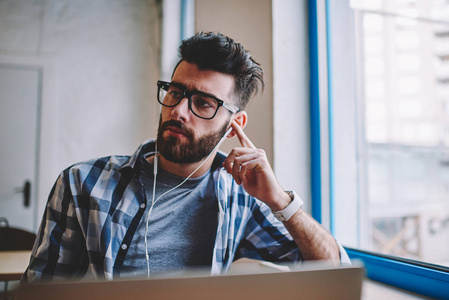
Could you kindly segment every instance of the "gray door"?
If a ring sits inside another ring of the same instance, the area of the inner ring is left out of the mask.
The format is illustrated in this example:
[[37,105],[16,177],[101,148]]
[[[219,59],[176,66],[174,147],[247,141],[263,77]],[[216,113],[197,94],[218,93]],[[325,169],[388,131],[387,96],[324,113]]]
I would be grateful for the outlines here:
[[25,229],[31,231],[36,231],[36,194],[38,167],[39,120],[40,110],[41,72],[38,68],[29,68],[6,64],[0,64],[0,173],[0,217],[7,218],[10,226]]

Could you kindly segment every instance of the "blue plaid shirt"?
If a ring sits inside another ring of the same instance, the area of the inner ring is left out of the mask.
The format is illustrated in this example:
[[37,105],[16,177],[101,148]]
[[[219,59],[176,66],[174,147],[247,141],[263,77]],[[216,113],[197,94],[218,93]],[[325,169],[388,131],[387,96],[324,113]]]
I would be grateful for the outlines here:
[[[28,282],[38,279],[78,278],[88,276],[98,279],[111,279],[119,277],[122,265],[137,227],[143,216],[147,202],[146,193],[139,179],[141,158],[145,153],[154,152],[155,142],[150,140],[141,145],[132,156],[110,156],[73,165],[61,173],[51,191],[43,218],[32,253],[29,265],[21,281]],[[275,262],[302,260],[300,251],[290,235],[281,222],[276,219],[265,204],[247,194],[222,167],[225,155],[218,153],[213,162],[212,169],[219,209],[219,220],[214,247],[211,273],[215,275],[226,272],[234,260],[244,257]],[[342,262],[349,262],[348,256],[339,244]]]

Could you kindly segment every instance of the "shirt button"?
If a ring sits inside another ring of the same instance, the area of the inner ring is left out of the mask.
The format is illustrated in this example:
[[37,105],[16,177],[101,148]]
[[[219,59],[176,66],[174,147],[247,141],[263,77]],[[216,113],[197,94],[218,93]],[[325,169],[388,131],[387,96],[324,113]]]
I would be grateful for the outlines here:
[[145,204],[143,202],[140,206],[141,209],[144,209],[145,208]]
[[126,244],[122,244],[121,248],[124,250],[126,250],[128,246]]

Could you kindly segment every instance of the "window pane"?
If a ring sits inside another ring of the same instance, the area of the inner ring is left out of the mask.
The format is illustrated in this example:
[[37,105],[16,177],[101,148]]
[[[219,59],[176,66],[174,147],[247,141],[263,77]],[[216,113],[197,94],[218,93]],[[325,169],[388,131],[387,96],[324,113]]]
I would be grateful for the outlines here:
[[369,236],[360,237],[360,248],[449,266],[449,1],[386,0],[382,1],[365,1],[364,5],[372,5],[370,10],[360,11],[361,17],[357,25],[359,34],[357,42],[362,50],[359,58],[363,108],[359,119],[364,126],[361,147],[364,167],[360,174],[360,199],[366,218],[361,219],[362,233]]

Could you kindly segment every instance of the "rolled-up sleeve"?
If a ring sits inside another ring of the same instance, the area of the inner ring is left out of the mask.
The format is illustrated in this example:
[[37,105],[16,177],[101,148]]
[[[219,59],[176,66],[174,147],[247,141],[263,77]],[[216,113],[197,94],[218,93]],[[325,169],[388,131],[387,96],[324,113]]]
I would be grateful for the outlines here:
[[[301,252],[290,234],[281,221],[277,220],[272,213],[268,206],[257,199],[252,209],[252,216],[249,218],[245,233],[245,237],[240,243],[236,258],[245,257],[255,259],[264,260],[272,262],[302,261],[303,259]],[[340,243],[336,241],[338,245],[340,253],[340,264],[351,264],[349,257]]]

